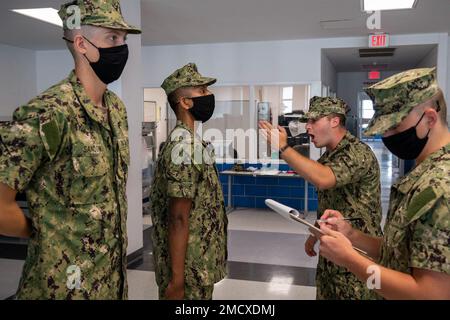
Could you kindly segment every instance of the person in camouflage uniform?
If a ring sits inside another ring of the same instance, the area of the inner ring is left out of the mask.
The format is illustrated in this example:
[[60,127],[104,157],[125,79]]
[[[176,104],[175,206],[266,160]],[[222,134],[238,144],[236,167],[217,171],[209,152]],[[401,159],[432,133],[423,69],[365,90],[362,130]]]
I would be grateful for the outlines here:
[[[403,159],[416,159],[416,167],[392,186],[387,220],[382,238],[371,237],[359,231],[354,230],[344,221],[333,219],[343,217],[339,211],[328,210],[322,218],[327,219],[332,218],[321,228],[330,235],[321,237],[321,254],[328,259],[344,267],[363,281],[374,284],[379,283],[374,288],[379,295],[388,299],[450,299],[450,135],[446,118],[447,108],[443,94],[437,83],[435,67],[411,70],[395,75],[366,89],[375,106],[375,114],[364,134],[371,135],[382,134],[384,143],[393,154]],[[351,248],[352,244],[368,252],[376,262],[361,256]],[[377,270],[377,281],[373,281],[373,270]]]
[[[377,160],[371,149],[345,129],[345,119],[348,108],[345,102],[338,98],[329,98],[313,97],[310,101],[309,111],[302,117],[301,122],[307,122],[306,129],[316,147],[326,147],[326,151],[317,162],[307,159],[287,146],[287,133],[281,126],[278,133],[279,137],[278,146],[283,146],[282,158],[300,175],[318,188],[318,217],[322,216],[326,209],[339,208],[347,218],[360,218],[352,223],[355,228],[375,236],[381,236],[381,199],[380,174]],[[377,296],[370,292],[363,283],[348,271],[321,257],[320,256],[316,275],[317,299],[373,299]],[[305,251],[310,256],[317,256],[314,247],[318,239],[312,234],[305,243]],[[272,125],[263,122],[260,127],[266,130],[272,130]],[[269,132],[265,136],[270,137]]]
[[[125,23],[121,14],[119,0],[79,0],[63,5],[59,13],[64,23],[64,35],[75,61],[75,69],[67,78],[44,92],[14,112],[13,121],[0,126],[0,233],[8,236],[29,237],[28,252],[16,297],[18,299],[127,299],[126,262],[127,239],[126,230],[127,207],[126,186],[129,162],[128,126],[125,106],[115,94],[107,90],[107,84],[101,80],[111,72],[117,77],[123,72],[104,62],[108,48],[125,47],[124,42],[127,33],[140,33],[138,29]],[[17,192],[25,192],[29,206],[30,220],[25,217],[14,200]],[[70,30],[68,22],[71,18],[82,23]],[[103,73],[93,70],[96,59],[104,68]],[[80,16],[71,16],[74,11],[75,7],[79,9]],[[121,59],[123,67],[127,58],[126,54]],[[105,49],[97,50],[94,44]]]
[[200,75],[195,64],[190,63],[169,76],[162,85],[168,96],[168,100],[177,117],[177,124],[160,152],[150,196],[152,221],[154,226],[152,237],[157,281],[160,299],[212,300],[214,284],[226,277],[227,244],[227,219],[222,190],[215,162],[213,148],[194,132],[194,121],[205,122],[210,118],[214,109],[214,97],[206,88],[217,81],[212,78],[207,78]]

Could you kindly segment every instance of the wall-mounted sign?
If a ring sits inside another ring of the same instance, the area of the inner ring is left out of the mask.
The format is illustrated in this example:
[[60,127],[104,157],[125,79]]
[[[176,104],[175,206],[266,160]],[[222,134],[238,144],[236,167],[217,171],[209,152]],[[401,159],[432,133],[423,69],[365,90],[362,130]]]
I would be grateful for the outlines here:
[[385,48],[389,47],[389,34],[385,33],[381,34],[373,34],[369,35],[369,47],[372,48]]
[[371,80],[380,80],[381,78],[381,76],[380,71],[370,71],[368,74],[368,79]]

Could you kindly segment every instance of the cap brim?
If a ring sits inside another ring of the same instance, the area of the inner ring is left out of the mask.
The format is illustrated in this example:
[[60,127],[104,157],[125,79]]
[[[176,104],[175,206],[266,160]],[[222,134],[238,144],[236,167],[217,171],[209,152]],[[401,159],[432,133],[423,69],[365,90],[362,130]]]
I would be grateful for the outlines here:
[[142,32],[140,29],[131,25],[129,25],[125,23],[103,24],[105,23],[85,23],[88,25],[97,26],[95,27],[100,27],[117,30],[125,31],[130,34],[141,34]]
[[[218,79],[212,78],[203,77],[201,78],[193,80],[191,83],[187,83],[181,87],[185,88],[193,87],[206,86],[210,86],[216,83]],[[173,90],[174,91],[177,89]]]
[[198,85],[203,85],[210,86],[216,83],[217,81],[217,79],[213,78],[203,77],[205,78],[202,78],[200,82],[202,83]]
[[377,114],[374,115],[367,128],[363,133],[363,135],[368,137],[378,135],[382,135],[386,132],[396,127],[407,117],[411,110],[406,110],[408,111],[404,111],[386,115],[377,116]]
[[305,123],[309,121],[310,120],[315,120],[325,116],[329,114],[321,114],[314,112],[307,112],[306,114],[302,116],[299,120],[300,122]]

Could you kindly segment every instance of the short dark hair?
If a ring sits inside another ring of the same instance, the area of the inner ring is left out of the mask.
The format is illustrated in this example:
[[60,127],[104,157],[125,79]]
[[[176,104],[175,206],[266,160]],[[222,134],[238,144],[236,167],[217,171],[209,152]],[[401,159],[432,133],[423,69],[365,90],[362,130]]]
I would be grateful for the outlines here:
[[177,93],[178,90],[176,90],[174,91],[168,95],[168,102],[172,110],[176,113],[177,107],[179,100],[179,95]]
[[331,119],[336,117],[339,118],[340,126],[342,127],[346,127],[346,116],[342,114],[334,113],[332,113],[327,116],[331,121]]
[[182,98],[186,93],[187,89],[189,89],[192,87],[181,87],[183,88],[179,88],[172,92],[168,95],[168,100],[169,104],[174,112],[176,113],[177,111],[177,106],[179,103],[180,98]]
[[435,103],[437,107],[437,109],[441,109],[438,112],[442,121],[444,124],[448,124],[447,121],[447,105],[445,100],[444,95],[441,89],[439,89],[439,91],[435,98]]

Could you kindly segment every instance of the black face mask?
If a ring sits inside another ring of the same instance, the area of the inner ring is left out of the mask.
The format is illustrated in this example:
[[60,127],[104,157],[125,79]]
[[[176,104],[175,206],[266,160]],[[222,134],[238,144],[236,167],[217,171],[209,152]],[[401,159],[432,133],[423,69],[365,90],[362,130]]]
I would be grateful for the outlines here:
[[402,132],[382,139],[383,143],[388,149],[392,153],[399,158],[405,160],[413,160],[417,158],[423,150],[428,141],[428,137],[431,130],[429,130],[426,137],[422,139],[418,138],[416,128],[423,118],[425,114],[424,113],[416,125]]
[[190,112],[193,116],[195,120],[203,122],[203,123],[208,121],[212,116],[214,112],[215,108],[215,98],[213,94],[205,96],[195,97],[189,98],[192,99],[194,103],[193,107],[189,110]]
[[[99,51],[100,59],[96,62],[92,62],[84,55],[90,64],[91,67],[99,79],[105,84],[109,84],[119,79],[124,69],[128,59],[129,52],[128,47],[126,44],[119,46],[108,48],[99,48],[93,44],[90,40],[84,37],[87,41],[95,47]],[[64,38],[63,39],[69,42],[74,43],[71,40]]]

